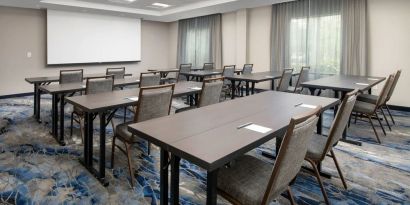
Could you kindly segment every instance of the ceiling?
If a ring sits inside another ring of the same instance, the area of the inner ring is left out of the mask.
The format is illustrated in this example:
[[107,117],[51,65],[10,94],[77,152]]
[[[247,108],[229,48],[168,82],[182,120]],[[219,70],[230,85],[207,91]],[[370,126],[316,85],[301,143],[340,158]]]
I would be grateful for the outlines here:
[[[289,1],[294,1],[292,0],[136,0],[132,2],[128,0],[0,0],[0,6],[6,6],[41,9],[51,9],[71,11],[85,12],[124,16],[134,17],[149,20],[167,22],[175,21],[181,19],[218,13],[224,13],[246,8],[251,8]],[[162,3],[172,5],[167,8],[160,8],[151,6],[153,3]]]

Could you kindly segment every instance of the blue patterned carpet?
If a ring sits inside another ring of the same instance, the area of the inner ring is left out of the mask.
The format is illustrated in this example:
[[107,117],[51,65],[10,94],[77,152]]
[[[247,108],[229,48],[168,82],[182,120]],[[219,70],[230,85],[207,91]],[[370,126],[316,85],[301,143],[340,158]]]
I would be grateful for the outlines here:
[[[112,134],[112,128],[108,128],[107,158],[106,171],[110,186],[104,187],[79,163],[79,159],[82,154],[82,147],[77,124],[73,137],[69,137],[69,115],[71,108],[67,105],[66,120],[66,138],[69,144],[64,147],[59,146],[49,133],[51,116],[50,111],[50,97],[44,96],[42,100],[42,124],[36,123],[32,117],[33,99],[28,97],[0,100],[0,204],[149,204],[154,205],[159,204],[159,149],[154,146],[151,157],[146,155],[146,144],[135,145],[133,162],[137,184],[134,188],[130,186],[125,156],[120,152],[116,152],[116,164],[114,169],[109,169],[110,149],[110,142]],[[357,125],[352,125],[348,132],[350,138],[363,142],[363,146],[360,147],[344,143],[339,143],[335,151],[348,184],[348,189],[344,190],[332,160],[327,158],[323,164],[323,170],[333,175],[332,179],[323,179],[332,204],[410,204],[410,113],[394,112],[396,123],[392,131],[383,136],[378,126],[378,130],[382,137],[382,145],[377,144],[370,126],[367,122],[358,121]],[[205,186],[206,173],[200,168],[186,161],[181,162],[181,180],[180,184],[181,204],[205,204]],[[301,172],[292,188],[298,204],[320,204],[324,203],[316,178],[306,172]],[[249,153],[273,163],[260,155],[262,151],[274,151],[274,139]],[[331,111],[325,114],[324,127],[328,129],[333,116]],[[289,204],[286,198],[281,197],[270,204]],[[230,204],[222,198],[218,197],[218,204]],[[95,137],[95,154],[98,150],[98,138]],[[121,119],[122,113],[118,111],[117,122]],[[94,135],[98,135],[97,129]]]

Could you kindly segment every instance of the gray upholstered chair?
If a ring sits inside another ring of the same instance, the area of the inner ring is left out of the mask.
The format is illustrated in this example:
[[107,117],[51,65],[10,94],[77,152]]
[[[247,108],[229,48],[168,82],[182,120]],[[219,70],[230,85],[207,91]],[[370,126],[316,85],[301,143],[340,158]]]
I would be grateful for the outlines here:
[[390,75],[387,79],[387,80],[375,104],[361,101],[356,101],[356,103],[352,111],[356,113],[356,118],[359,114],[361,116],[365,116],[369,121],[372,126],[374,132],[376,136],[378,143],[381,143],[379,136],[374,126],[372,119],[373,116],[375,116],[379,123],[383,131],[384,135],[386,135],[386,133],[378,115],[377,111],[379,111],[382,107],[386,101],[389,91],[393,85],[394,79],[394,75]]
[[229,201],[234,204],[251,205],[268,204],[282,193],[287,191],[290,197],[291,203],[295,204],[290,186],[296,177],[302,167],[308,146],[313,134],[318,121],[318,115],[321,108],[319,107],[308,113],[292,118],[288,127],[281,147],[280,148],[277,158],[273,167],[270,164],[255,157],[247,155],[240,156],[231,165],[226,168],[221,168],[218,172],[218,176],[217,185],[218,193]]
[[284,69],[279,84],[277,88],[277,92],[278,91],[286,92],[288,89],[290,85],[290,83],[293,73],[293,69]]
[[203,70],[210,70],[214,69],[214,63],[204,63],[203,68]]
[[[383,115],[390,130],[391,130],[390,124],[389,124],[387,119],[384,113],[383,108],[386,108],[387,111],[390,116],[391,119],[393,124],[395,124],[394,118],[393,117],[387,104],[391,98],[393,94],[401,74],[401,70],[398,70],[395,74],[395,76],[393,84],[390,89],[387,95],[385,102],[383,102],[383,106],[380,109],[383,114]],[[360,94],[358,97],[358,101],[361,101],[369,103],[376,104],[377,102],[378,96],[376,95],[364,94]]]
[[[99,77],[87,78],[86,85],[86,89],[85,94],[88,95],[106,92],[110,92],[113,91],[114,76],[110,75],[112,76],[105,76]],[[83,111],[79,108],[75,106],[74,105],[74,109],[71,115],[70,135],[71,137],[73,133],[73,123],[74,121],[80,124],[80,135],[83,143],[83,129],[84,115]]]
[[181,75],[181,73],[187,73],[191,71],[192,65],[191,63],[187,64],[181,64],[179,69],[177,81],[179,82],[180,81],[189,80],[188,77],[189,76]]
[[332,148],[335,146],[342,137],[344,131],[348,123],[354,106],[357,98],[358,90],[354,90],[346,95],[343,100],[340,106],[333,122],[330,128],[329,134],[327,137],[322,135],[314,134],[312,140],[309,145],[306,155],[305,159],[312,165],[314,173],[316,176],[318,181],[326,203],[329,204],[329,201],[325,190],[320,177],[320,174],[317,168],[325,158],[327,156],[331,157],[334,162],[345,189],[347,189],[347,186],[340,168],[335,155]]
[[117,68],[108,68],[106,69],[106,73],[107,77],[109,75],[113,75],[114,77],[114,79],[124,79],[125,75],[125,67],[121,67]]
[[304,88],[300,86],[301,83],[306,82],[309,80],[309,76],[310,68],[311,67],[306,66],[302,67],[298,76],[298,79],[295,86],[289,86],[287,92],[298,93],[302,93],[303,89]]
[[[253,64],[244,64],[243,68],[241,72],[241,74],[247,75],[245,74],[251,74],[253,70]],[[244,81],[241,81],[238,85],[238,90],[240,90],[241,94],[242,97],[243,95],[243,90],[242,88],[247,85],[246,84]]]
[[[225,65],[223,69],[222,75],[224,78],[229,77],[233,77],[235,74],[235,65]],[[231,81],[228,79],[224,79],[223,92],[224,90],[225,96],[229,93],[232,95],[236,94],[235,93],[231,93]],[[237,90],[236,86],[235,89],[236,90]]]
[[[199,102],[197,106],[198,108],[218,103],[220,102],[221,93],[222,91],[224,77],[220,77],[218,78],[212,78],[204,79],[202,85],[201,93],[199,98]],[[178,109],[174,112],[178,113],[194,109],[197,107],[185,107],[183,108]]]
[[82,83],[83,81],[83,69],[77,69],[75,70],[60,70],[60,74],[59,81],[60,84],[73,83]]
[[[119,148],[123,153],[127,155],[128,161],[128,166],[130,174],[131,180],[131,185],[134,186],[133,171],[131,159],[132,145],[142,141],[142,139],[128,131],[128,125],[132,123],[136,123],[169,115],[170,113],[171,103],[175,84],[167,84],[165,85],[161,85],[148,87],[144,87],[140,88],[139,95],[133,122],[129,122],[118,125],[116,128],[112,143],[111,166],[114,167],[114,157],[115,147]],[[125,146],[125,150],[120,146],[116,145],[116,139],[117,139],[123,142]],[[148,143],[148,156],[150,153],[150,143]]]
[[160,85],[161,81],[161,77],[160,73],[154,72],[144,72],[140,74],[140,87],[146,87]]

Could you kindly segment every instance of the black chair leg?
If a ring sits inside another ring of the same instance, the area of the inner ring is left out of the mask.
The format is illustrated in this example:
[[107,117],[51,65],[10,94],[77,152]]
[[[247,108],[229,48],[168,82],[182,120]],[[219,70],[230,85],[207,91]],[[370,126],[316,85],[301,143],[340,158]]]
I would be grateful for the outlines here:
[[377,139],[378,143],[381,144],[381,142],[377,132],[374,126],[373,122],[371,118],[371,116],[367,116],[372,127]]
[[387,135],[383,125],[382,125],[379,115],[378,116],[377,112],[375,112],[375,115],[382,129],[384,135],[386,136]]
[[388,114],[389,114],[392,121],[394,125],[396,124],[392,115],[388,106],[386,105],[385,104],[386,110],[387,108]]
[[74,115],[74,111],[73,113],[72,111],[71,116],[70,131],[70,136],[74,135],[73,134],[73,125],[74,117],[73,119]]
[[344,177],[340,168],[338,162],[334,153],[332,149],[330,150],[331,156],[334,162],[340,177],[342,182],[345,189],[347,189],[347,185],[345,181]]
[[317,179],[321,189],[324,199],[326,204],[328,205],[330,204],[328,198],[326,191],[322,182],[320,174],[317,168],[317,167],[316,163],[311,160],[307,158],[305,160],[309,162],[311,164]]
[[392,131],[390,124],[384,112],[383,108],[380,108],[381,111],[385,121],[386,121],[386,123],[390,131]]

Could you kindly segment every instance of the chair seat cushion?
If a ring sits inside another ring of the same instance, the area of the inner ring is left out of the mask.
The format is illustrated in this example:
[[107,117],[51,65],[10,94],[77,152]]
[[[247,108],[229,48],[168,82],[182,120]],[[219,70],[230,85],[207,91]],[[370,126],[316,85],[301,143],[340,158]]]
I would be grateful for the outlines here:
[[329,137],[321,135],[315,134],[314,135],[312,138],[312,140],[309,145],[307,152],[306,157],[315,161],[316,161],[320,160],[324,151],[328,138]]
[[236,159],[232,166],[228,168],[221,168],[218,173],[218,179],[217,183],[218,191],[228,195],[236,200],[242,204],[247,204],[251,205],[255,204],[261,204],[266,190],[268,182],[272,173],[273,166],[261,160],[249,155],[245,155]]
[[362,94],[358,96],[357,99],[359,101],[370,103],[372,104],[376,104],[378,99],[378,96],[374,95],[364,94]]
[[365,102],[360,101],[356,101],[355,106],[354,104],[353,112],[356,112],[368,114],[373,114],[375,108],[375,104],[373,104]]
[[133,134],[128,131],[128,125],[134,123],[132,122],[125,122],[127,123],[123,123],[117,126],[116,127],[116,133],[117,137],[118,137],[130,143],[142,142],[142,139]]

